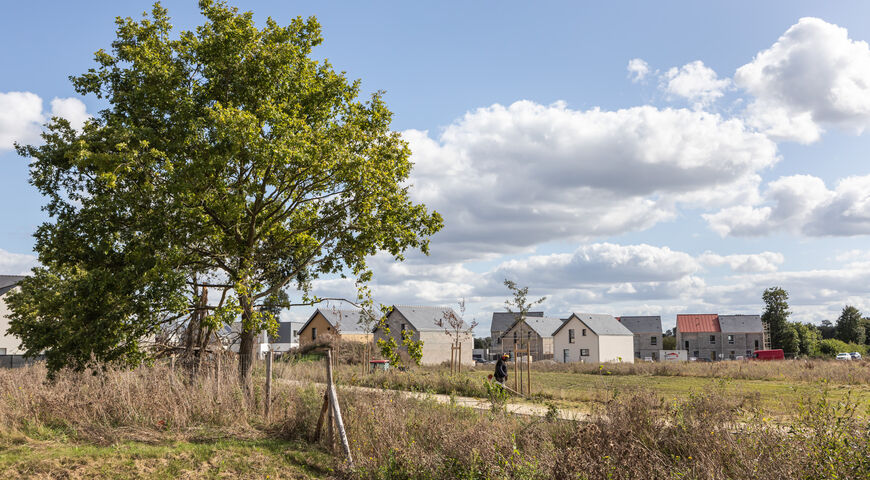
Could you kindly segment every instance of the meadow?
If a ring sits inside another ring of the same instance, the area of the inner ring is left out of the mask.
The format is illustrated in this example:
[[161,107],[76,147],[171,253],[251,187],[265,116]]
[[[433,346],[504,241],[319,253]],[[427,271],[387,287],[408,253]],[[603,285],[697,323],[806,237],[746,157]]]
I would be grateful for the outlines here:
[[[0,372],[0,476],[14,478],[213,478],[466,479],[733,478],[867,478],[870,474],[870,436],[868,400],[854,393],[864,387],[847,379],[862,376],[864,365],[847,365],[848,375],[836,365],[781,363],[782,373],[769,366],[720,366],[714,371],[721,377],[703,377],[695,366],[668,366],[666,374],[654,375],[655,365],[617,366],[607,372],[568,371],[566,366],[539,364],[535,373],[541,393],[533,401],[547,401],[547,378],[566,380],[589,377],[595,379],[567,390],[587,390],[597,382],[619,381],[634,387],[588,400],[591,416],[584,422],[563,421],[554,416],[530,417],[505,414],[496,401],[488,411],[408,398],[399,391],[371,392],[342,387],[354,383],[422,391],[445,390],[487,395],[482,382],[489,370],[479,369],[452,376],[441,367],[363,376],[360,365],[341,365],[337,372],[342,409],[355,465],[351,469],[330,442],[312,439],[322,400],[322,361],[276,364],[271,416],[263,416],[263,368],[258,364],[251,396],[242,393],[229,367],[220,376],[208,371],[196,377],[160,365],[124,371],[61,373],[56,381],[47,383],[42,365]],[[807,388],[786,415],[772,415],[761,394],[741,396],[730,391],[732,382],[799,383]],[[710,383],[678,388],[672,396],[655,383],[664,380]],[[845,386],[848,392],[836,395],[830,385]],[[615,383],[600,383],[601,392],[614,388]],[[836,373],[839,381],[828,381],[824,372]],[[735,370],[753,378],[733,379]]]

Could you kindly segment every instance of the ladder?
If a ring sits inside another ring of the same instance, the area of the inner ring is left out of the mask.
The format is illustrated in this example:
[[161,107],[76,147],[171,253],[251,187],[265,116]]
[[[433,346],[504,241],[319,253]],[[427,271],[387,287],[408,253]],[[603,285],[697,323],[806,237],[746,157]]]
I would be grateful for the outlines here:
[[763,345],[765,350],[771,350],[770,336],[770,332],[769,323],[763,321]]

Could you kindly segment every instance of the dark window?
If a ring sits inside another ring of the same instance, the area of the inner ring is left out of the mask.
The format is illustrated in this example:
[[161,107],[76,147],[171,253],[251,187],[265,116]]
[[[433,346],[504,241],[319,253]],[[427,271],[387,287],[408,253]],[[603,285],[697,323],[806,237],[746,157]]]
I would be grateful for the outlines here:
[[569,361],[569,349],[564,349],[563,352],[563,363],[568,363]]
[[651,338],[651,342],[650,344],[654,346],[657,345],[657,337],[653,336]]
[[497,339],[497,344],[501,344],[502,342],[502,338],[499,336]]
[[513,337],[514,335],[514,342],[516,343],[518,339],[518,334],[515,330]]
[[693,352],[693,356],[697,358],[699,357],[699,350],[698,352],[697,350]]
[[569,335],[569,343],[575,343],[575,330],[573,329],[569,329],[568,333]]
[[580,351],[580,355],[583,356],[589,356],[589,349],[581,349]]
[[727,338],[728,344],[734,344],[734,335],[728,335]]
[[635,352],[635,357],[638,358],[640,358],[640,352],[638,351]]
[[581,335],[583,336],[587,336],[585,327],[584,329],[582,329]]
[[688,350],[689,348],[689,341],[687,341],[689,340],[685,341],[685,349]]
[[313,341],[314,340],[316,339],[317,330],[316,327],[312,327],[312,333],[311,337]]
[[755,349],[758,349],[759,347],[759,342],[760,341],[756,340],[754,342]]
[[400,326],[400,330],[403,331],[405,330],[405,325],[403,322]]
[[714,344],[716,343],[716,339],[715,335],[710,335],[709,340],[710,338],[710,344]]

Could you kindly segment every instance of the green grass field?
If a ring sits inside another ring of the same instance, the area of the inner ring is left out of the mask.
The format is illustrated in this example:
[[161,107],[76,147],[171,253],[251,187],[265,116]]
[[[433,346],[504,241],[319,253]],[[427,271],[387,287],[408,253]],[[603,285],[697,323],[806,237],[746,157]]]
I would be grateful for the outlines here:
[[38,440],[21,436],[8,435],[0,438],[0,478],[48,479],[53,478],[78,479],[132,479],[137,478],[160,479],[197,478],[307,479],[326,478],[329,474],[332,457],[307,445],[271,439],[245,440],[221,440],[197,442],[184,441],[161,443],[126,442],[105,446],[82,443],[70,443],[62,439]]

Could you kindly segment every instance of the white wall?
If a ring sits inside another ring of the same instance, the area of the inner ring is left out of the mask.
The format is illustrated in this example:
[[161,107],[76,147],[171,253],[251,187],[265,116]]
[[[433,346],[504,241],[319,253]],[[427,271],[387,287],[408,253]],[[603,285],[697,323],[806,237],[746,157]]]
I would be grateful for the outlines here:
[[[557,362],[563,362],[564,358],[563,353],[565,348],[569,350],[568,363],[575,362],[599,363],[599,347],[598,336],[581,321],[573,316],[559,331],[553,338],[553,359]],[[569,330],[574,328],[575,334],[575,343],[569,343]],[[580,354],[581,349],[589,349],[589,356],[581,357]],[[586,336],[582,335],[582,329],[586,329]],[[633,337],[626,337],[630,339]]]
[[6,296],[13,291],[17,290],[18,286],[0,297],[0,353],[2,349],[6,349],[6,354],[10,355],[13,354],[22,354],[25,352],[20,349],[20,341],[17,337],[7,334],[10,320],[8,316],[12,313],[5,301]]
[[628,363],[634,363],[634,335],[604,335],[599,337],[600,353],[599,363],[617,362]]

